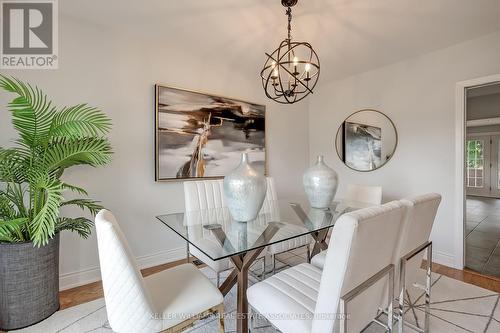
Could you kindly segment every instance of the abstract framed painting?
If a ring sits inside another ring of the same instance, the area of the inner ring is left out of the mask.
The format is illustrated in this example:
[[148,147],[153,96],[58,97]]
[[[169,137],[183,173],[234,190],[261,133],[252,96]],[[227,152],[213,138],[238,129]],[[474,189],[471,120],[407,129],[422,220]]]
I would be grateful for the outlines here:
[[156,181],[190,180],[212,178],[222,178],[238,166],[242,152],[248,152],[252,165],[266,175],[266,106],[231,98],[165,86],[157,84],[155,88],[155,133],[155,177]]
[[344,121],[344,139],[343,141],[345,145],[343,154],[346,165],[356,170],[363,171],[373,170],[379,167],[381,163],[381,139],[382,135],[381,128],[364,124],[350,122]]

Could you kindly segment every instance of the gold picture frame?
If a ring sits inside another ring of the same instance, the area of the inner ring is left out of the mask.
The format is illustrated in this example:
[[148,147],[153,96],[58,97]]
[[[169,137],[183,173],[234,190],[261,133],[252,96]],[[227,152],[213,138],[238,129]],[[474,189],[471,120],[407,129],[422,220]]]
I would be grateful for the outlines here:
[[[263,169],[263,173],[267,175],[267,159],[266,106],[264,105],[230,97],[158,84],[155,85],[155,181],[162,182],[208,179],[221,179],[238,165],[240,153],[244,151],[250,152],[257,167]],[[211,144],[212,149],[207,153],[206,144]],[[191,155],[185,153],[189,149],[193,149]],[[222,174],[215,174],[218,170]],[[189,139],[193,140],[188,144]]]

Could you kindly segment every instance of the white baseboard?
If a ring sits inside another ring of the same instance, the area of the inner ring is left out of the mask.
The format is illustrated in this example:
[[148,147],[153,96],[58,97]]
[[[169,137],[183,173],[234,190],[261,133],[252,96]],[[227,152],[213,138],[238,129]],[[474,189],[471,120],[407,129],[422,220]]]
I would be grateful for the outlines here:
[[99,267],[94,267],[96,268],[92,268],[79,271],[61,274],[59,276],[59,287],[60,291],[80,286],[86,284],[98,281],[101,279]]
[[433,257],[433,262],[450,267],[455,268],[455,258],[454,256],[447,253],[442,252],[434,250],[432,255]]
[[172,249],[156,253],[156,254],[149,255],[138,257],[137,260],[140,269],[148,268],[151,267],[156,266],[170,262],[180,260],[186,258],[186,247],[180,247],[178,248]]
[[[64,290],[76,287],[101,280],[100,270],[98,266],[93,268],[87,269],[75,272],[60,274],[59,280],[60,290]],[[140,269],[148,268],[170,262],[186,258],[186,251],[185,247],[181,247],[164,251],[149,255],[138,257],[137,261]]]

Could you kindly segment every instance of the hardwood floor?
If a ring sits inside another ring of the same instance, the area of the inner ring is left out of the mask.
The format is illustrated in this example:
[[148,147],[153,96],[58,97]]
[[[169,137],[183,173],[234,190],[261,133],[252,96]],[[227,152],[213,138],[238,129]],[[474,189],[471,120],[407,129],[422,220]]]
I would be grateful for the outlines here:
[[[500,278],[483,275],[473,271],[467,270],[459,270],[435,263],[433,265],[433,271],[439,274],[458,280],[500,293]],[[67,308],[80,304],[95,300],[103,297],[102,283],[100,281],[78,287],[66,290],[60,292],[60,306],[61,310]],[[144,277],[176,266],[186,262],[186,259],[177,261],[157,266],[145,269],[141,271]]]
[[433,271],[439,274],[474,285],[496,292],[500,292],[500,279],[496,277],[492,276],[485,275],[468,269],[460,270],[441,265],[433,262]]

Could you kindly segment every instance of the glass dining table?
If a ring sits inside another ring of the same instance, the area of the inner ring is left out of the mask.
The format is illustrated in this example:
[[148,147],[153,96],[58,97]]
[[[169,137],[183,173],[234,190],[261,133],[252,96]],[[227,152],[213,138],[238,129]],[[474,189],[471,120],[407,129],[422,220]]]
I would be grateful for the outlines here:
[[342,214],[368,206],[364,203],[351,201],[334,201],[330,207],[322,209],[311,208],[306,197],[289,197],[271,201],[265,201],[260,213],[254,220],[246,222],[234,221],[227,207],[161,215],[156,217],[166,226],[213,261],[229,258],[235,267],[219,288],[224,296],[237,284],[237,311],[236,320],[238,333],[248,332],[248,304],[246,294],[248,283],[249,268],[267,246],[285,241],[305,235],[311,235],[314,241],[311,257],[323,250],[327,249],[326,239],[328,231]]

